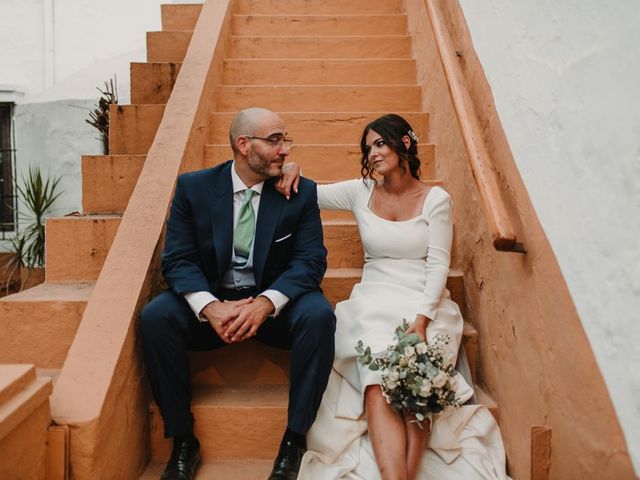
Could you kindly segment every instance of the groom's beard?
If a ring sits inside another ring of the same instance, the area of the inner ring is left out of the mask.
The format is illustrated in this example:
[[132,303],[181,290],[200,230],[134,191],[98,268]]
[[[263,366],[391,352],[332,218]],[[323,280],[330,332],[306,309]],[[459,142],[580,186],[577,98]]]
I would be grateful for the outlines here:
[[282,167],[286,157],[282,155],[273,155],[268,158],[260,155],[251,149],[248,156],[248,164],[251,169],[252,170],[266,179],[272,177],[279,177],[282,173]]

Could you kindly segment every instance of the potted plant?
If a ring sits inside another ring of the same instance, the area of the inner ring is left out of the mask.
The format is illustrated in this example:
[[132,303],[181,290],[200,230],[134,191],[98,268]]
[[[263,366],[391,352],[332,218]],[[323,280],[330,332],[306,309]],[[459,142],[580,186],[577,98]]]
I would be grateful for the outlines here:
[[12,241],[14,259],[7,265],[13,276],[19,268],[20,274],[20,290],[28,288],[44,282],[45,244],[45,221],[47,215],[62,192],[58,192],[60,177],[44,178],[39,166],[33,166],[29,168],[27,177],[22,176],[22,184],[17,187],[18,192],[23,201],[27,212],[20,212],[18,217],[27,222],[26,227],[22,232],[18,233]]

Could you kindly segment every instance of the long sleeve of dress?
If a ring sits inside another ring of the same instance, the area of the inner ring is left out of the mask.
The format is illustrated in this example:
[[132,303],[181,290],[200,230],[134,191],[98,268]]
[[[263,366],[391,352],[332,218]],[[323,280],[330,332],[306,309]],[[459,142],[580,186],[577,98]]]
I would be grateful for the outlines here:
[[362,180],[348,180],[331,184],[318,184],[317,188],[318,196],[318,206],[322,209],[352,210],[355,204],[356,199],[360,191],[366,188]]
[[426,282],[423,299],[419,306],[419,313],[424,315],[433,320],[437,312],[441,297],[446,285],[449,272],[453,229],[451,217],[451,202],[449,194],[438,187],[433,187],[438,190],[430,193],[434,197],[428,201],[426,214],[429,227],[429,242],[425,266],[426,274]]

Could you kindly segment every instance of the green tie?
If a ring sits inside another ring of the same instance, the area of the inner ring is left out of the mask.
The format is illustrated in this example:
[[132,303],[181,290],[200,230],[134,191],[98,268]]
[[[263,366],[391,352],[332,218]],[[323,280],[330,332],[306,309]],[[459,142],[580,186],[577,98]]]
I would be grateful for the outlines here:
[[255,226],[255,215],[251,200],[255,191],[250,189],[246,189],[244,199],[239,211],[237,221],[234,232],[234,249],[236,256],[248,259],[254,236]]

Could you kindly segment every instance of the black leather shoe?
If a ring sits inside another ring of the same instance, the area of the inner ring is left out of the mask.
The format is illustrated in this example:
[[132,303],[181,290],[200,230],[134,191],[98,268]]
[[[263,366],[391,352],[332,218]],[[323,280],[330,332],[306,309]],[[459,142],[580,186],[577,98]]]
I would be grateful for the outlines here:
[[159,480],[192,480],[196,470],[201,462],[200,447],[199,441],[194,437],[181,441],[174,445],[173,451],[170,459],[163,473]]
[[282,441],[278,455],[274,463],[274,466],[268,480],[295,480],[297,479],[302,457],[305,453],[305,449],[296,445],[290,441]]

